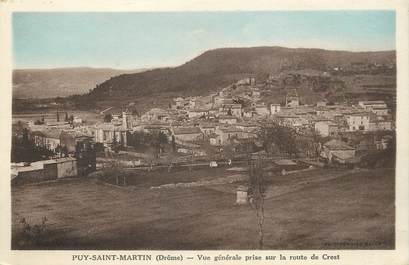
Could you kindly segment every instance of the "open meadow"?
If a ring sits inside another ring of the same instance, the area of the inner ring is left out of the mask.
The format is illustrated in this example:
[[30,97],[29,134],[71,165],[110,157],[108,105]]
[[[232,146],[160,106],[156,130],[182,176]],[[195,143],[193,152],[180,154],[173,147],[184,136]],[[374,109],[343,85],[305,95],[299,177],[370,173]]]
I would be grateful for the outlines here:
[[[13,249],[122,249],[126,250],[149,249],[193,249],[201,250],[224,249],[254,249],[258,247],[258,230],[255,210],[249,205],[235,205],[235,190],[243,179],[236,182],[228,180],[233,175],[245,177],[245,173],[219,168],[214,169],[204,168],[191,171],[186,170],[168,173],[142,172],[127,175],[128,186],[116,186],[96,178],[78,178],[12,187]],[[264,249],[394,249],[395,174],[394,169],[354,170],[314,169],[289,175],[275,175],[268,177],[265,196]],[[43,217],[47,218],[44,237],[28,246],[21,234],[23,217],[31,225],[40,224]],[[173,183],[196,183],[196,186],[150,188]],[[211,180],[217,180],[219,184],[213,184]]]

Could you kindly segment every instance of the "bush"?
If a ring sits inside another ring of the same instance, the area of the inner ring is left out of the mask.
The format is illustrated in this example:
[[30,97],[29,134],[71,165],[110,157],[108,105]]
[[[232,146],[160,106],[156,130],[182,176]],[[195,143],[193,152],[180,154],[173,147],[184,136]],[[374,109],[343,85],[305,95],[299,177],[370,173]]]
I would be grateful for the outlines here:
[[24,217],[19,221],[22,225],[22,230],[19,231],[17,238],[17,244],[19,248],[32,248],[36,246],[41,246],[46,244],[49,240],[49,232],[47,226],[47,218],[44,216],[39,224],[30,224]]

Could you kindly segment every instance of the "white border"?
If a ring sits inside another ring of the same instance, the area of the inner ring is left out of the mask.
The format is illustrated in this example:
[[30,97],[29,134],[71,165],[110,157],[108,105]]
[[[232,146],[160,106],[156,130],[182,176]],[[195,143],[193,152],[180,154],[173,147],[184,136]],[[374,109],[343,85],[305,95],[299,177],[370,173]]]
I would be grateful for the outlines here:
[[[397,160],[396,183],[396,250],[375,250],[289,251],[263,251],[263,254],[302,254],[307,255],[327,253],[341,255],[341,261],[303,261],[298,264],[409,264],[408,251],[409,247],[408,238],[408,202],[409,128],[408,124],[409,110],[408,50],[409,44],[408,40],[409,26],[407,1],[366,1],[362,0],[348,1],[337,0],[329,1],[297,1],[293,0],[279,1],[257,0],[248,1],[240,0],[235,1],[231,0],[218,1],[214,0],[143,0],[137,1],[123,0],[119,1],[109,0],[90,0],[86,1],[70,0],[0,0],[0,45],[1,49],[0,80],[1,95],[0,112],[0,161],[2,161],[0,168],[1,175],[0,182],[0,264],[71,264],[71,254],[109,254],[109,251],[10,251],[10,227],[11,223],[10,206],[10,185],[9,180],[10,172],[9,161],[10,157],[11,121],[11,71],[12,67],[11,52],[11,12],[16,11],[152,11],[227,11],[286,10],[360,10],[391,9],[396,11],[396,44],[398,72],[397,83],[397,98],[398,102],[397,111]],[[243,255],[256,253],[260,251],[195,251],[195,253],[206,253],[210,255],[239,253]],[[129,253],[158,254],[158,251],[121,251],[121,253]],[[182,254],[187,251],[165,251],[165,253]],[[264,261],[256,264],[271,264],[280,262],[270,262]],[[81,262],[85,264],[100,264],[96,262]],[[114,261],[106,263],[116,264]],[[138,263],[134,261],[129,263]]]

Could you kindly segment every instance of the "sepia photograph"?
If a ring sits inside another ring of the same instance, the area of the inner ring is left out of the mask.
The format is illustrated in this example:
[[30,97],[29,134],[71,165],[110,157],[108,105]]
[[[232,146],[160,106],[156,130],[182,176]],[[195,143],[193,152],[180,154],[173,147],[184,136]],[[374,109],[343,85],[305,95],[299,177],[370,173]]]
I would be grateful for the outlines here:
[[397,83],[396,10],[268,10],[262,11],[88,12],[36,12],[16,11],[11,13],[12,96],[11,140],[10,158],[11,162],[11,250],[395,250],[396,192],[396,149]]

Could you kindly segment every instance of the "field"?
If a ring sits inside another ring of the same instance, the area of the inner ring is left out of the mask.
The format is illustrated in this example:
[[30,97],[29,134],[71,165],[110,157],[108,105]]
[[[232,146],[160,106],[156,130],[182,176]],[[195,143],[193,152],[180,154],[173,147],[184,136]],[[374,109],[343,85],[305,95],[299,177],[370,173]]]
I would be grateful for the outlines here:
[[[258,238],[255,211],[248,205],[236,206],[234,189],[241,183],[227,183],[189,187],[151,189],[150,187],[170,183],[200,181],[207,174],[206,180],[219,179],[240,173],[219,168],[214,170],[208,168],[191,171],[175,171],[168,174],[153,171],[148,174],[141,172],[129,177],[129,186],[119,187],[99,181],[95,178],[75,179],[13,187],[12,192],[13,249],[28,248],[21,245],[21,226],[20,221],[23,217],[33,224],[39,223],[42,217],[46,216],[48,220],[46,226],[49,233],[47,240],[30,247],[34,249],[232,249],[254,249],[258,247]],[[360,170],[341,171],[324,169],[315,169],[285,176],[277,175],[269,177],[265,200],[264,249],[394,249],[395,204],[394,169]]]

